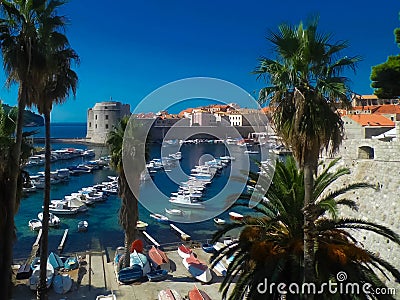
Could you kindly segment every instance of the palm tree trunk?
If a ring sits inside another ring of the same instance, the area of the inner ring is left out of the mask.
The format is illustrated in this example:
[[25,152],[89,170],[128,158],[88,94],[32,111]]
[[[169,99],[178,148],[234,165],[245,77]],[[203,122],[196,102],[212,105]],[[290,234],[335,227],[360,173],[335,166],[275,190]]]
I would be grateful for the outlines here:
[[[306,210],[312,202],[312,197],[314,182],[314,175],[316,171],[317,162],[315,160],[309,153],[308,156],[308,160],[304,166],[304,207],[305,207],[304,214],[304,283],[310,283],[315,282],[314,253],[314,239],[313,234],[315,226],[313,214]],[[314,295],[305,295],[305,299],[314,299]]]
[[50,137],[50,111],[46,111],[44,114],[45,120],[45,187],[44,192],[43,211],[42,230],[42,234],[40,248],[40,278],[39,285],[37,291],[37,298],[42,300],[48,298],[47,292],[46,279],[48,248],[49,215],[50,193],[51,186],[50,185],[50,168],[51,160]]
[[11,279],[12,273],[11,269],[13,253],[13,246],[15,237],[14,232],[14,218],[16,207],[18,192],[17,190],[18,186],[18,179],[20,167],[20,158],[22,139],[22,133],[24,118],[24,110],[26,105],[27,95],[27,91],[25,84],[21,84],[18,93],[18,110],[15,139],[15,142],[9,163],[8,179],[9,183],[8,188],[10,197],[6,202],[5,231],[3,236],[5,245],[4,249],[2,263],[0,266],[0,288],[1,294],[4,299],[8,299],[10,297],[11,285]]
[[[130,181],[132,186],[129,185],[124,171],[122,167],[119,173],[119,186],[120,190],[119,193],[121,198],[120,221],[123,227],[125,234],[125,254],[124,259],[123,268],[129,267],[130,263],[130,247],[132,243],[136,238],[136,226],[138,218],[138,201],[135,195],[138,195],[140,182],[140,172],[135,172],[133,181]],[[132,192],[131,187],[135,189],[135,193]]]

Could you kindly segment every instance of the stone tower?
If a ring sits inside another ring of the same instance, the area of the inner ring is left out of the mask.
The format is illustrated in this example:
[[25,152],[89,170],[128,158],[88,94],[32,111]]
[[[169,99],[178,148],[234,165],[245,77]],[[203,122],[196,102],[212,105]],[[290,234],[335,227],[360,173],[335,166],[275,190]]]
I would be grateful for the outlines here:
[[103,144],[107,141],[108,134],[119,121],[122,117],[130,115],[130,104],[122,104],[121,102],[110,101],[104,102],[96,103],[94,107],[88,109],[87,118],[87,134],[86,138],[90,140],[90,142]]

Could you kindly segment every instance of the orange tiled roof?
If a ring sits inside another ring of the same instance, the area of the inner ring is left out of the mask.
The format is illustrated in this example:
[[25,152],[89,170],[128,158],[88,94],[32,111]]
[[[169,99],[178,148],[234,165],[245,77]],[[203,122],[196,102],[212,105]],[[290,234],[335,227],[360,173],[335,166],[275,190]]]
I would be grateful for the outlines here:
[[400,114],[400,105],[390,104],[385,104],[384,105],[380,105],[360,106],[356,106],[351,109],[356,110],[369,110],[372,112],[370,113],[387,114]]
[[370,100],[373,99],[378,99],[378,97],[377,96],[373,94],[374,95],[356,95],[355,98],[360,99]]
[[387,118],[381,115],[375,114],[360,114],[358,115],[348,115],[346,116],[350,118],[361,125],[362,126],[376,126],[389,127],[393,127],[395,126],[394,122]]

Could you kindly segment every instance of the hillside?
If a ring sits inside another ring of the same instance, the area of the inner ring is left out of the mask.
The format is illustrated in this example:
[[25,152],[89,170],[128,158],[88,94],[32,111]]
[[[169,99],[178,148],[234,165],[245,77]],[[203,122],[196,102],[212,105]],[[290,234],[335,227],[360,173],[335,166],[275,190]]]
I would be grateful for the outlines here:
[[[39,115],[28,110],[25,110],[24,117],[24,122],[25,126],[42,126],[44,125],[44,121],[43,117]],[[8,113],[12,108],[12,107],[6,104],[2,104],[2,106],[5,112]]]

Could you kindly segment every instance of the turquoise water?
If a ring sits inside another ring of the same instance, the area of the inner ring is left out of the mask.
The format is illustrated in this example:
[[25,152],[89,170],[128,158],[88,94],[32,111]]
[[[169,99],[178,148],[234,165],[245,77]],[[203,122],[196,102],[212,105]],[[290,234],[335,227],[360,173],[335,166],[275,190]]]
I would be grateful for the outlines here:
[[[68,217],[60,216],[62,224],[59,229],[50,228],[49,237],[49,251],[56,250],[65,229],[69,227],[69,233],[64,252],[68,253],[82,251],[93,248],[116,247],[123,244],[123,233],[118,223],[118,212],[120,205],[120,199],[116,196],[110,196],[106,201],[89,208],[87,212]],[[176,220],[183,222],[177,225],[196,240],[209,239],[218,227],[212,220],[216,212],[227,206],[226,198],[233,193],[241,193],[243,184],[234,180],[227,180],[230,175],[239,175],[241,170],[248,168],[256,169],[252,159],[248,160],[248,156],[243,154],[243,149],[234,146],[231,154],[237,158],[229,167],[224,169],[221,175],[215,178],[206,190],[205,198],[214,200],[205,203],[207,208],[203,210],[190,210],[191,214]],[[149,217],[150,212],[165,214],[164,208],[172,208],[168,201],[169,193],[177,191],[179,182],[187,179],[187,175],[181,172],[178,166],[167,172],[159,171],[154,175],[153,182],[158,186],[156,190],[149,180],[142,184],[140,193],[139,218],[149,224],[147,231],[161,243],[179,242],[179,237],[170,230],[168,225],[157,222]],[[17,230],[17,241],[14,248],[14,259],[27,258],[38,233],[30,230],[27,223],[31,219],[36,218],[41,209],[43,198],[43,190],[39,190],[21,200],[20,208],[15,218]],[[184,173],[189,174],[192,167],[211,157],[217,157],[227,154],[224,145],[218,144],[196,144],[194,145],[182,145],[179,149],[182,153],[183,158],[179,164]],[[59,199],[82,188],[106,181],[109,175],[115,175],[115,171],[108,169],[95,171],[91,174],[83,174],[79,176],[71,176],[69,182],[53,185],[51,191],[51,199]],[[159,158],[161,150],[168,154],[176,152],[177,148],[162,149],[159,145],[152,145],[150,149],[150,158]],[[54,170],[83,162],[80,157],[73,160],[58,161],[51,165]],[[80,220],[89,220],[89,230],[84,233],[77,232],[77,225]],[[53,149],[68,147],[86,149],[88,145],[70,144],[52,144]],[[95,150],[96,158],[107,154],[107,147],[89,147]],[[27,169],[32,174],[42,171],[43,167],[38,166]],[[229,220],[228,211],[220,213],[219,217]],[[202,222],[194,223],[190,220],[207,219]],[[235,211],[244,212],[247,210],[235,208]],[[162,191],[161,197],[157,190]]]

